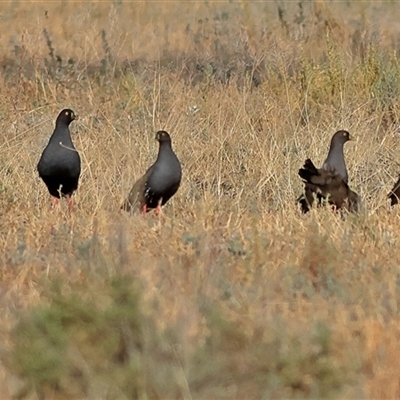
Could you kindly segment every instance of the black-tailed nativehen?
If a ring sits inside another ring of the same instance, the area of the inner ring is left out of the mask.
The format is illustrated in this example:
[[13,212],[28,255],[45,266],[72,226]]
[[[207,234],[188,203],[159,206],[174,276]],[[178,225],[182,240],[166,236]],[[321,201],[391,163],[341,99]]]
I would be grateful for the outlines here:
[[398,204],[400,196],[400,175],[399,177],[393,188],[388,195],[388,199],[389,197],[391,201],[391,206]]
[[136,210],[140,210],[145,213],[152,209],[156,209],[157,214],[161,211],[161,206],[166,204],[171,197],[176,193],[180,185],[182,176],[181,165],[176,155],[172,149],[171,139],[169,133],[162,130],[157,132],[155,139],[159,142],[159,149],[158,156],[155,162],[137,182],[133,186],[121,209],[132,212]]
[[40,176],[46,185],[50,193],[54,199],[53,205],[56,206],[60,197],[66,197],[68,201],[68,208],[71,209],[72,205],[72,194],[77,189],[81,170],[81,162],[79,154],[75,148],[72,141],[69,129],[69,125],[76,117],[74,113],[71,109],[63,109],[59,114],[56,120],[55,130],[51,136],[47,145],[42,154],[37,167]]
[[304,166],[299,171],[299,176],[302,178],[305,185],[305,192],[298,200],[304,213],[308,212],[312,206],[316,197],[319,205],[325,200],[337,209],[344,207],[349,211],[357,212],[360,200],[358,194],[351,190],[348,185],[348,174],[344,158],[343,147],[346,142],[353,139],[348,131],[340,130],[333,135],[328,155],[321,168],[317,169],[309,158],[306,160]]

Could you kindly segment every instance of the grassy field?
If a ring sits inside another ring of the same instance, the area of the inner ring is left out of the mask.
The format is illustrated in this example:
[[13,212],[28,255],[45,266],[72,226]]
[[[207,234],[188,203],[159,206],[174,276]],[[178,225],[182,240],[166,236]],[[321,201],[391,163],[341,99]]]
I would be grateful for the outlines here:
[[[0,128],[3,136],[0,142],[0,314],[0,386],[2,399],[254,399],[313,398],[392,399],[400,397],[399,363],[400,353],[400,254],[396,244],[400,241],[400,207],[390,209],[386,196],[399,174],[400,64],[399,11],[397,2],[251,1],[121,2],[10,2],[0,4]],[[339,129],[348,129],[357,140],[344,146],[351,186],[364,199],[362,212],[342,218],[323,208],[303,216],[295,202],[303,187],[297,171],[308,156],[319,166],[327,154],[330,138]],[[82,174],[72,216],[63,202],[58,210],[51,209],[51,199],[35,168],[54,126],[59,110],[70,106],[80,117],[71,124],[72,138],[82,158]],[[158,146],[153,137],[159,128],[169,131],[184,172],[181,188],[160,216],[125,215],[119,208],[133,183],[156,158]]]

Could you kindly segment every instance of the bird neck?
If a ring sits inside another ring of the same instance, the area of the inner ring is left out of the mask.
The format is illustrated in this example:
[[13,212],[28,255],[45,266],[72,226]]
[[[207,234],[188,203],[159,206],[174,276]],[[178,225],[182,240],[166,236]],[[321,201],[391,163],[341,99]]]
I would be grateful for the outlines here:
[[328,159],[330,155],[336,154],[343,155],[343,144],[340,143],[340,144],[331,145],[330,150],[329,148]]
[[172,149],[171,141],[163,141],[165,142],[160,142],[159,150],[160,152],[164,150],[162,149]]
[[56,122],[55,127],[58,128],[63,128],[63,127],[67,128],[69,127],[69,123],[64,122],[66,121],[60,120],[56,120]]
[[57,126],[53,133],[52,138],[54,138],[57,140],[61,140],[66,143],[68,143],[72,142],[71,135],[70,137],[70,132],[68,128],[68,126],[62,124]]

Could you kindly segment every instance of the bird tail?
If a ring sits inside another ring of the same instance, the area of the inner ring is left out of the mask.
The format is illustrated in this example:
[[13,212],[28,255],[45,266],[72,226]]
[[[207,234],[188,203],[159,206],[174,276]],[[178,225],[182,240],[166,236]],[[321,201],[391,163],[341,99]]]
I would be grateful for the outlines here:
[[305,181],[307,182],[311,182],[312,177],[318,175],[318,170],[310,159],[307,159],[304,164],[303,168],[299,169],[298,173],[301,178]]
[[300,205],[301,206],[301,210],[304,214],[308,212],[309,211],[311,206],[308,201],[304,194],[303,194],[296,200]]

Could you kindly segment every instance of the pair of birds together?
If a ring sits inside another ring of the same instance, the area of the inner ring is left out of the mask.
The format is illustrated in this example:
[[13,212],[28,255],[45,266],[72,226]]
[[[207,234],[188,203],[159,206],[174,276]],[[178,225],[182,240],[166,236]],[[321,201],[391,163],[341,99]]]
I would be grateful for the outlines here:
[[[81,170],[81,162],[80,157],[73,144],[68,126],[77,117],[71,109],[63,109],[57,117],[55,129],[47,145],[42,154],[37,167],[40,176],[54,199],[54,207],[62,196],[68,199],[68,209],[72,208],[72,194],[77,189]],[[165,131],[158,131],[155,138],[159,143],[159,152],[156,161],[133,186],[127,198],[121,208],[130,212],[140,210],[145,213],[151,209],[156,209],[156,213],[160,212],[162,206],[176,193],[180,185],[182,172],[180,163],[172,148],[170,135]]]
[[[343,149],[344,144],[352,138],[348,131],[340,130],[333,135],[328,155],[321,168],[317,169],[309,158],[306,160],[303,167],[298,172],[305,185],[305,193],[298,198],[298,200],[304,213],[308,212],[316,199],[319,204],[327,202],[337,209],[345,208],[351,212],[357,212],[360,204],[360,199],[359,195],[348,187],[348,174],[344,158]],[[388,195],[391,201],[392,206],[398,203],[400,195],[400,177]]]

